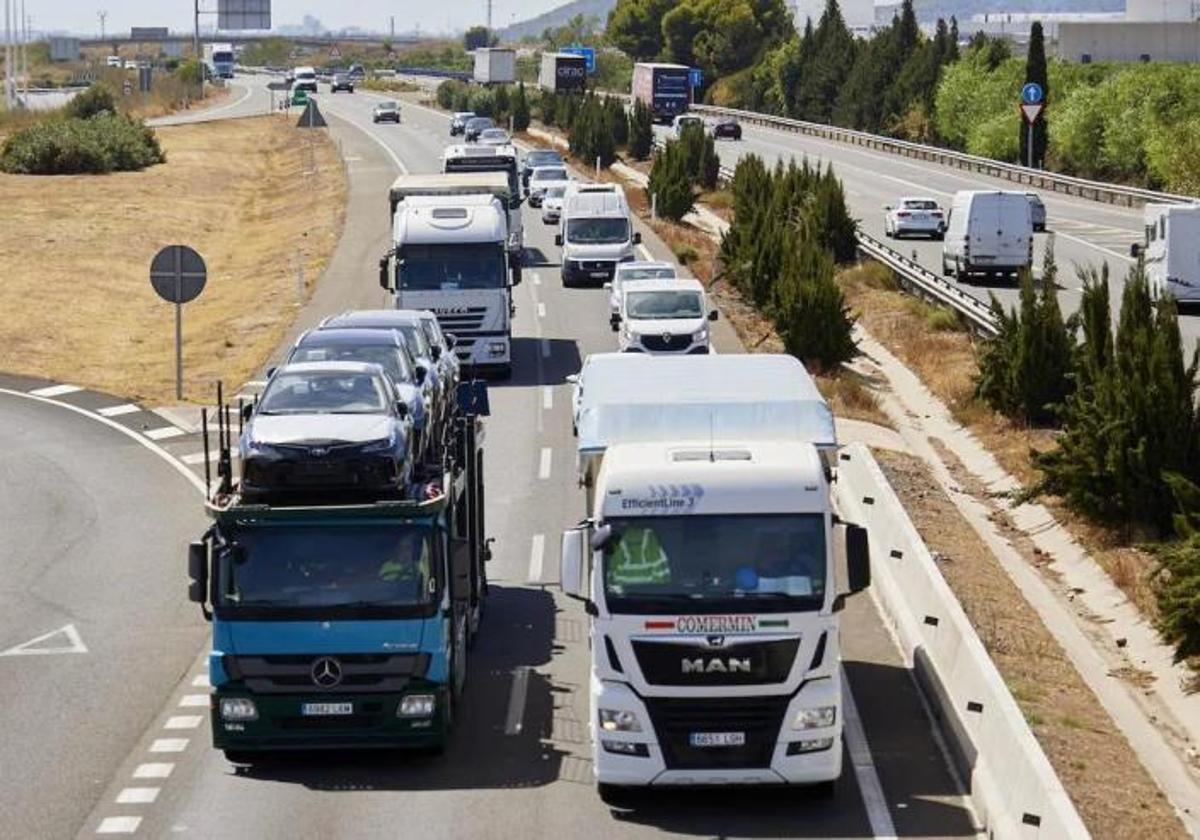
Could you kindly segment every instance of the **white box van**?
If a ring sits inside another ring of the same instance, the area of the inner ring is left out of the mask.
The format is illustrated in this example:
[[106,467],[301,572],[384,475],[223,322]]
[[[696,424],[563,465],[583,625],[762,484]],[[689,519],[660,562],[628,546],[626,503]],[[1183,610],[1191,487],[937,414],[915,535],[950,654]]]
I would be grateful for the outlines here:
[[1178,301],[1191,303],[1200,302],[1200,212],[1200,205],[1164,205],[1148,204],[1144,206],[1145,237],[1143,246],[1133,245],[1132,254],[1136,257],[1144,253],[1146,273],[1151,296],[1156,300],[1165,295],[1169,295]]
[[944,276],[953,276],[961,282],[971,275],[1011,275],[1031,265],[1033,248],[1033,224],[1029,200],[1025,193],[1009,191],[959,191],[954,196],[943,244],[942,267]]
[[609,192],[577,191],[576,185],[569,185],[564,200],[560,232],[556,237],[556,244],[562,248],[562,264],[561,275],[564,288],[585,282],[601,285],[611,281],[617,264],[635,260],[634,247],[641,242],[641,234],[633,231],[631,214],[623,192]]

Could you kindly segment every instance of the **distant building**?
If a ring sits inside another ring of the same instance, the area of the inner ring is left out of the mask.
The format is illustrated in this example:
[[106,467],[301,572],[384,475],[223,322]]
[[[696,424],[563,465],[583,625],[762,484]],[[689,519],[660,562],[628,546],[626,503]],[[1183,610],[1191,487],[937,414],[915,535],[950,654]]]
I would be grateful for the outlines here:
[[1118,22],[1064,23],[1058,27],[1057,53],[1062,59],[1084,63],[1104,61],[1143,62],[1200,62],[1200,23],[1190,20],[1127,21]]
[[54,36],[49,39],[50,61],[78,61],[81,55],[81,47],[79,38]]

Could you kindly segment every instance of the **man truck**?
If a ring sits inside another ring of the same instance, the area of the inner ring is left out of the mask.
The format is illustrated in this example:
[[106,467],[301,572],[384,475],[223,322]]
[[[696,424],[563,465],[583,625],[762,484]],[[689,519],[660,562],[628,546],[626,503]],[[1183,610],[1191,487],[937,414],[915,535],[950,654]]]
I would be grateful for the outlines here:
[[203,53],[203,61],[213,78],[234,79],[235,54],[231,43],[205,43]]
[[577,474],[587,496],[586,520],[562,535],[561,581],[564,593],[582,601],[591,619],[590,728],[595,776],[603,798],[612,802],[630,788],[668,785],[813,784],[829,794],[841,773],[843,710],[838,625],[846,594],[835,587],[835,532],[844,528],[847,592],[864,590],[870,577],[865,529],[840,523],[829,496],[836,443],[832,414],[800,362],[783,355],[652,357],[639,354],[591,355],[575,381],[574,413],[578,444]]
[[658,63],[637,63],[634,67],[632,79],[632,96],[634,100],[643,102],[651,111],[654,121],[669,124],[677,116],[689,110],[691,92],[689,68],[682,65]]
[[486,389],[467,383],[460,390],[460,413],[454,420],[454,438],[438,473],[413,484],[406,495],[373,501],[307,498],[304,504],[248,503],[231,477],[229,409],[219,410],[218,483],[205,504],[213,525],[189,549],[189,595],[212,623],[210,661],[212,743],[234,762],[247,763],[267,751],[324,748],[442,748],[451,731],[463,691],[469,642],[479,629],[487,587],[485,565],[491,549],[485,535],[481,416],[487,413]]

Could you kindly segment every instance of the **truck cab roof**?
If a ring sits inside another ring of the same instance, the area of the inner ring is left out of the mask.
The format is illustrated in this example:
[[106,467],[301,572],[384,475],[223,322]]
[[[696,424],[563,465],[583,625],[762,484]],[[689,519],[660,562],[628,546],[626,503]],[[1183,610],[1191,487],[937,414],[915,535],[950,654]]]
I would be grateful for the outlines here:
[[413,196],[405,200],[394,218],[393,236],[396,245],[417,244],[435,244],[507,242],[507,211],[497,197],[490,195],[439,196]]

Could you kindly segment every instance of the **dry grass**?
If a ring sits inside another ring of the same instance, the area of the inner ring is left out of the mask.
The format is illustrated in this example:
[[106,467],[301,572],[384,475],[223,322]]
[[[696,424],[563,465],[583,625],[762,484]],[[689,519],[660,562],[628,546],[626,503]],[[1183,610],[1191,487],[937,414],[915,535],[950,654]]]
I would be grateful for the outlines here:
[[280,118],[263,118],[158,129],[169,162],[142,172],[97,176],[44,177],[0,175],[0,192],[4,197],[5,224],[0,229],[0,340],[8,370],[74,383],[158,404],[174,401],[173,309],[154,294],[148,280],[148,263],[159,248],[176,242],[193,246],[207,259],[208,283],[202,296],[184,307],[185,397],[194,401],[209,400],[217,379],[240,386],[279,343],[298,303],[297,257],[302,257],[309,286],[319,276],[341,234],[346,186],[343,167],[331,142],[321,131],[315,134],[316,174],[305,176],[309,137]]
[[1089,689],[1021,593],[936,484],[920,460],[890,452],[875,453],[909,515],[931,550],[940,556],[938,567],[955,593],[1094,838],[1169,837],[1186,836],[1171,807]]

